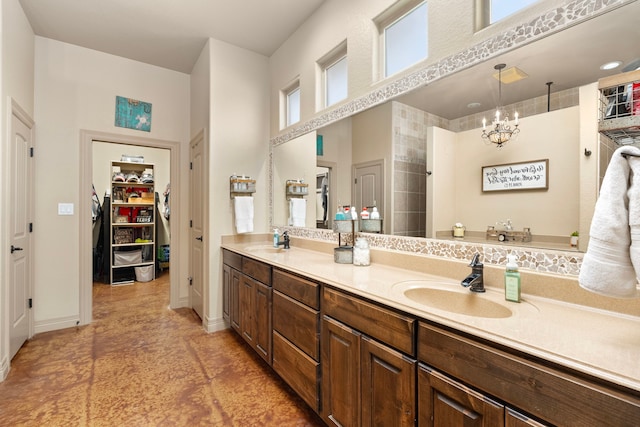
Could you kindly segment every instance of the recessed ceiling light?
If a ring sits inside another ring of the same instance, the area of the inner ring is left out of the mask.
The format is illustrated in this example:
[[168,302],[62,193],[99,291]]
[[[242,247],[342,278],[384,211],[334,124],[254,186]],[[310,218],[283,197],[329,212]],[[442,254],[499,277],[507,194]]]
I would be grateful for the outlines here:
[[473,108],[477,108],[481,106],[481,103],[477,102],[472,102],[468,104],[467,107],[468,108],[472,109]]
[[600,69],[603,70],[611,70],[616,68],[620,66],[623,63],[620,61],[611,61],[600,66]]

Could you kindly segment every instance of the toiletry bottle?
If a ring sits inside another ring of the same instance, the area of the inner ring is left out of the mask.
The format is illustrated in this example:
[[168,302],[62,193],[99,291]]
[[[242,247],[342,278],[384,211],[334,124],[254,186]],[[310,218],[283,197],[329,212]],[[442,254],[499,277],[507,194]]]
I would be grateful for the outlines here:
[[344,213],[342,209],[343,208],[339,206],[338,208],[335,216],[335,220],[344,220],[346,219]]
[[515,302],[520,302],[521,296],[521,279],[517,264],[515,255],[508,255],[507,257],[508,261],[506,265],[505,276],[505,300]]
[[279,231],[276,227],[274,230],[273,239],[273,246],[276,248],[280,247],[279,246]]
[[344,218],[345,220],[349,220],[351,219],[351,215],[349,206],[344,206],[343,210]]
[[362,211],[360,215],[360,218],[363,220],[369,219],[370,216],[366,206],[362,208]]
[[374,205],[370,214],[370,219],[380,219],[380,216],[377,207]]
[[351,219],[353,220],[357,220],[358,219],[358,215],[356,210],[355,207],[356,206],[352,206],[350,210],[351,215]]

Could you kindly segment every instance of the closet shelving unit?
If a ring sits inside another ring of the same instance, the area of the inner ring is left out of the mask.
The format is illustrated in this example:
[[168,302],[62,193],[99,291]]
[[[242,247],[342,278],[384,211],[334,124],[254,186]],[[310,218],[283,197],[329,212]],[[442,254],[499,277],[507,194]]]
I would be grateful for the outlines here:
[[599,132],[612,140],[619,145],[626,145],[634,143],[640,143],[640,69],[599,79],[598,86],[600,92],[599,113]]
[[[110,236],[111,242],[110,265],[110,285],[117,285],[132,284],[135,280],[135,267],[145,267],[151,270],[151,279],[155,279],[156,229],[156,210],[154,186],[154,182],[129,182],[136,176],[140,179],[145,174],[150,174],[154,177],[154,164],[117,161],[112,161],[110,165],[111,187],[111,209]],[[124,175],[125,182],[115,181],[115,177],[118,172]]]

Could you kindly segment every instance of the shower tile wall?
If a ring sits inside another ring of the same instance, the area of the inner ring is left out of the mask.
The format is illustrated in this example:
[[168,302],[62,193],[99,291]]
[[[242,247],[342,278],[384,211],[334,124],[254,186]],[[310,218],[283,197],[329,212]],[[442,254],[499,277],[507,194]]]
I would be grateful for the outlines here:
[[449,125],[447,120],[406,105],[393,101],[392,111],[393,129],[393,177],[394,181],[393,204],[393,235],[419,237],[425,237],[426,211],[426,177],[427,127],[435,126],[447,129]]

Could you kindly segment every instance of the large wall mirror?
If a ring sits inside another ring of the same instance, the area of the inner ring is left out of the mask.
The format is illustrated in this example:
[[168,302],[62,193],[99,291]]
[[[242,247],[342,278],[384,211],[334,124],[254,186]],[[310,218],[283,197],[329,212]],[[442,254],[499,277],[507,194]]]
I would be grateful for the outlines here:
[[[488,227],[507,228],[507,221],[515,231],[530,230],[533,242],[508,244],[566,250],[579,250],[570,245],[570,235],[575,231],[588,232],[588,222],[581,221],[581,215],[592,212],[598,180],[598,169],[606,169],[607,155],[598,153],[597,122],[597,80],[630,69],[602,70],[601,65],[615,59],[634,69],[640,65],[636,43],[640,35],[634,20],[640,6],[636,3],[617,9],[565,30],[455,73],[371,108],[312,131],[273,148],[273,225],[289,225],[289,205],[284,188],[285,179],[302,179],[309,184],[309,195],[306,199],[306,228],[329,228],[338,205],[354,205],[358,211],[365,205],[371,207],[373,197],[383,218],[383,233],[388,234],[454,240],[452,229],[456,223],[464,224],[466,241],[484,241]],[[499,101],[499,87],[493,66],[499,63],[525,71],[526,78],[502,86],[502,105],[520,113],[520,135],[500,149],[486,144],[481,137],[483,115],[489,120]],[[482,191],[482,167],[526,163],[547,160],[548,187],[516,191]],[[585,136],[595,142],[590,160],[584,153]],[[592,195],[586,198],[584,194],[584,179],[593,180]]]

